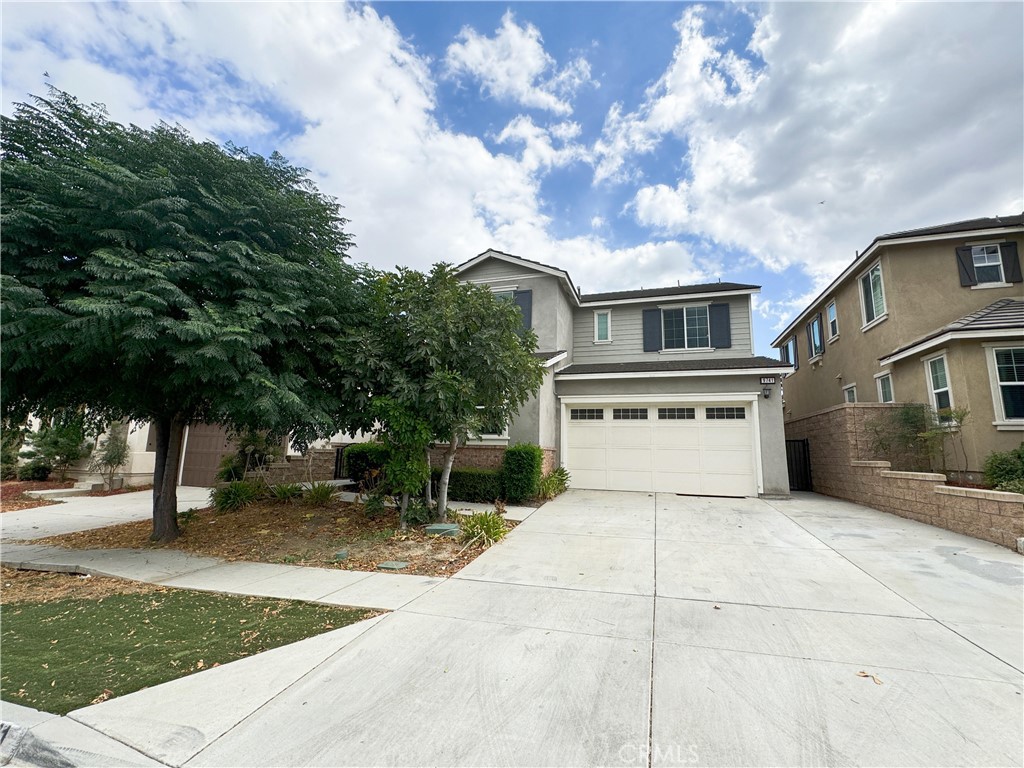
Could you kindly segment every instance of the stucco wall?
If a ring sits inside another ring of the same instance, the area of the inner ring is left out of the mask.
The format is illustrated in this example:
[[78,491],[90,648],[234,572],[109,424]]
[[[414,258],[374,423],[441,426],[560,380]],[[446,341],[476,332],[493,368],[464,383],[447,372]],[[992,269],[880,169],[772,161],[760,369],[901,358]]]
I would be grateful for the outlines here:
[[[665,297],[654,299],[650,303],[583,307],[575,310],[575,327],[573,340],[574,362],[579,364],[608,363],[677,359],[733,358],[753,354],[750,320],[750,295],[740,295],[698,300],[690,302],[680,300],[686,297]],[[701,305],[712,303],[729,303],[730,309],[731,347],[707,352],[644,352],[642,333],[642,310],[662,306],[688,304]],[[611,311],[611,343],[594,342],[595,310]]]
[[653,377],[624,379],[556,380],[555,385],[558,396],[606,396],[608,402],[614,402],[617,396],[630,395],[704,395],[712,402],[716,394],[746,394],[757,403],[758,424],[763,482],[763,493],[767,495],[789,495],[788,473],[785,451],[785,435],[778,384],[773,387],[772,397],[766,399],[761,396],[762,389],[757,376],[681,376],[677,377]]

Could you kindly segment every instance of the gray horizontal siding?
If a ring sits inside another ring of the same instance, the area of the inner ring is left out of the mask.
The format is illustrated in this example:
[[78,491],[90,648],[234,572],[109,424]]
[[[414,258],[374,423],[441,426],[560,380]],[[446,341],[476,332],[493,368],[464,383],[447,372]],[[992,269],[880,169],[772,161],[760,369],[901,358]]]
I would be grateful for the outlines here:
[[[607,308],[612,311],[612,344],[594,344],[594,310],[589,308],[575,310],[573,349],[573,363],[577,364],[649,361],[653,359],[664,359],[669,355],[643,351],[642,332],[642,309],[660,306],[687,304],[670,298],[642,304],[614,305]],[[752,355],[753,351],[750,326],[749,297],[745,295],[720,299],[730,304],[730,317],[732,344],[730,348],[703,353],[684,353],[685,357],[692,359],[721,358]],[[706,300],[693,303],[706,304]]]
[[513,282],[517,279],[545,277],[544,273],[497,259],[491,258],[478,265],[468,269],[459,275],[460,279],[465,281],[484,282],[495,285],[500,285],[506,282]]

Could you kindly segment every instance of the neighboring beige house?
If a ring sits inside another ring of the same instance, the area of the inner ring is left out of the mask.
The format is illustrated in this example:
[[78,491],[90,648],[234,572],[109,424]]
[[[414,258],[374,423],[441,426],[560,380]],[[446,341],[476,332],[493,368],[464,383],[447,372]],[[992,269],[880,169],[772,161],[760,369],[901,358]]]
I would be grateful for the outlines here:
[[929,404],[939,411],[966,408],[971,414],[962,430],[968,472],[978,472],[989,452],[1014,448],[1024,439],[1024,299],[1020,255],[1024,242],[1023,215],[972,220],[879,236],[773,341],[783,360],[794,363],[796,370],[784,380],[785,417],[788,422],[845,402],[912,402]]

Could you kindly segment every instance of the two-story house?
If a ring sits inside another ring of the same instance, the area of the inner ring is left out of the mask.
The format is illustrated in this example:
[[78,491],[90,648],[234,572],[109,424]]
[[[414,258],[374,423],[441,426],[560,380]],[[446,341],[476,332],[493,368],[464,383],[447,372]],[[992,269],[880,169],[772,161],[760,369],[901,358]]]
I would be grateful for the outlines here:
[[509,442],[532,442],[553,453],[571,474],[574,488],[645,491],[730,496],[789,494],[779,380],[791,367],[777,360],[753,355],[751,298],[759,286],[719,283],[582,295],[565,270],[490,249],[457,268],[461,280],[484,284],[519,304],[527,324],[535,331],[547,372],[539,395],[526,404],[508,427]]
[[845,402],[922,403],[932,406],[943,420],[951,409],[966,409],[970,415],[961,428],[969,472],[978,472],[990,451],[1015,448],[1024,436],[1024,287],[1019,256],[1024,239],[1021,215],[971,220],[880,236],[794,319],[772,343],[795,369],[784,381],[786,419],[796,419]]

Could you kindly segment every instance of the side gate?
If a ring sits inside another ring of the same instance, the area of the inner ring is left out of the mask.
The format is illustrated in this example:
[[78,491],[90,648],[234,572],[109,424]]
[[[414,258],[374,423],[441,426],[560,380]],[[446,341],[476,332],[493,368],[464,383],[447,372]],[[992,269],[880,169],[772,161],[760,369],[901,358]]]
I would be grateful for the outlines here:
[[786,451],[790,491],[812,491],[811,471],[808,438],[800,440],[786,440]]

